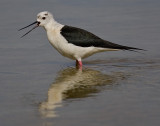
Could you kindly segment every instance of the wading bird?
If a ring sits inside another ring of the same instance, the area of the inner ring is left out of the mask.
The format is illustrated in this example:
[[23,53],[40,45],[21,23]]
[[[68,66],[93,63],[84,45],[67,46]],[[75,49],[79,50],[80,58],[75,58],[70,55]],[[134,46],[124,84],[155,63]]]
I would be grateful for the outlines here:
[[50,12],[47,11],[41,12],[37,15],[37,21],[27,26],[20,29],[18,30],[22,30],[32,25],[35,25],[32,29],[22,36],[23,37],[33,30],[39,26],[43,26],[47,33],[48,39],[51,44],[58,52],[64,56],[74,60],[76,60],[76,65],[80,68],[82,68],[82,59],[86,58],[96,53],[106,51],[110,51],[127,50],[132,51],[139,50],[143,50],[143,49],[132,47],[125,46],[113,43],[106,40],[104,40],[97,36],[92,33],[82,29],[70,26],[64,25],[61,24],[55,21],[52,14]]

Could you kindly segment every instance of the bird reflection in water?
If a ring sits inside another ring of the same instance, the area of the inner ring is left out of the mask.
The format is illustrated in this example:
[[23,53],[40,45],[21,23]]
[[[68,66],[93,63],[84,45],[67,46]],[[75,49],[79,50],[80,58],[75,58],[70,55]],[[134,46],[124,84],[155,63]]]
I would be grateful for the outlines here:
[[84,70],[73,68],[67,68],[67,69],[60,71],[57,77],[53,83],[50,87],[48,91],[48,95],[47,100],[41,103],[40,102],[39,109],[40,113],[43,117],[47,118],[52,117],[57,117],[58,115],[55,110],[57,107],[61,107],[62,105],[62,101],[68,99],[72,99],[89,97],[93,96],[94,93],[97,93],[104,89],[104,86],[113,87],[119,79],[125,79],[124,74],[120,72],[116,73],[118,72],[111,73],[110,75],[103,74],[103,73],[99,71],[86,68],[82,69]]

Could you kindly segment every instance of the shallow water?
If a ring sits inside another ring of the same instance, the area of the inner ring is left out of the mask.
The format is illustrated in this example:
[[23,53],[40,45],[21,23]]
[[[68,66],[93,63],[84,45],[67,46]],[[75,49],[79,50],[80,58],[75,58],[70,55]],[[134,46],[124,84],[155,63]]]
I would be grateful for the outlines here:
[[[160,108],[160,53],[159,55],[160,39],[160,19],[159,15],[160,9],[160,2],[157,0],[132,0],[128,1],[124,0],[118,1],[108,0],[78,1],[72,0],[68,1],[62,0],[54,1],[46,0],[45,2],[37,1],[13,0],[2,0],[0,3],[1,6],[0,11],[1,17],[0,32],[1,36],[0,40],[0,87],[0,126],[7,126],[19,125],[28,126],[49,126],[53,125],[62,126],[62,125],[69,126],[75,125],[79,126],[83,125],[94,126],[122,126],[126,125],[135,126],[160,126]],[[16,30],[36,20],[36,14],[44,10],[48,10],[53,13],[56,20],[62,23],[79,27],[84,28],[107,40],[120,44],[142,48],[147,50],[142,53],[144,54],[126,51],[112,52],[108,52],[97,54],[83,61],[84,67],[82,71],[76,69],[74,61],[64,58],[54,49],[50,45],[47,39],[45,31],[41,28],[38,28],[27,36],[21,39],[20,37],[25,31],[19,32]]]

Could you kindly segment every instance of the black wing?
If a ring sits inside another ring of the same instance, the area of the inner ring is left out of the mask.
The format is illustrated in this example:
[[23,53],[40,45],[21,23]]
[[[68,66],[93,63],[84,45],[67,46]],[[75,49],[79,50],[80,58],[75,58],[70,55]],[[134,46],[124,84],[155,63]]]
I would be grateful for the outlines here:
[[90,46],[105,48],[117,49],[128,50],[143,50],[141,49],[136,48],[132,47],[129,47],[120,45],[104,40],[93,34],[85,30],[79,28],[68,26],[65,25],[61,30],[61,33],[63,36],[68,42],[69,43],[71,43],[77,46],[86,47],[92,47]]

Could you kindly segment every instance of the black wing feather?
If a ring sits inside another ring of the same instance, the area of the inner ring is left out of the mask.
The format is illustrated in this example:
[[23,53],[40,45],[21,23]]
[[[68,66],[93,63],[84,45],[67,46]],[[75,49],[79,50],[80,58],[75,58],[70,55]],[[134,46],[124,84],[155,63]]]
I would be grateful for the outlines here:
[[61,30],[61,33],[68,42],[69,43],[71,43],[77,46],[86,47],[92,47],[90,46],[105,48],[117,49],[128,50],[143,50],[141,49],[132,47],[124,46],[117,44],[104,40],[93,34],[92,33],[82,29],[70,26],[65,25]]

